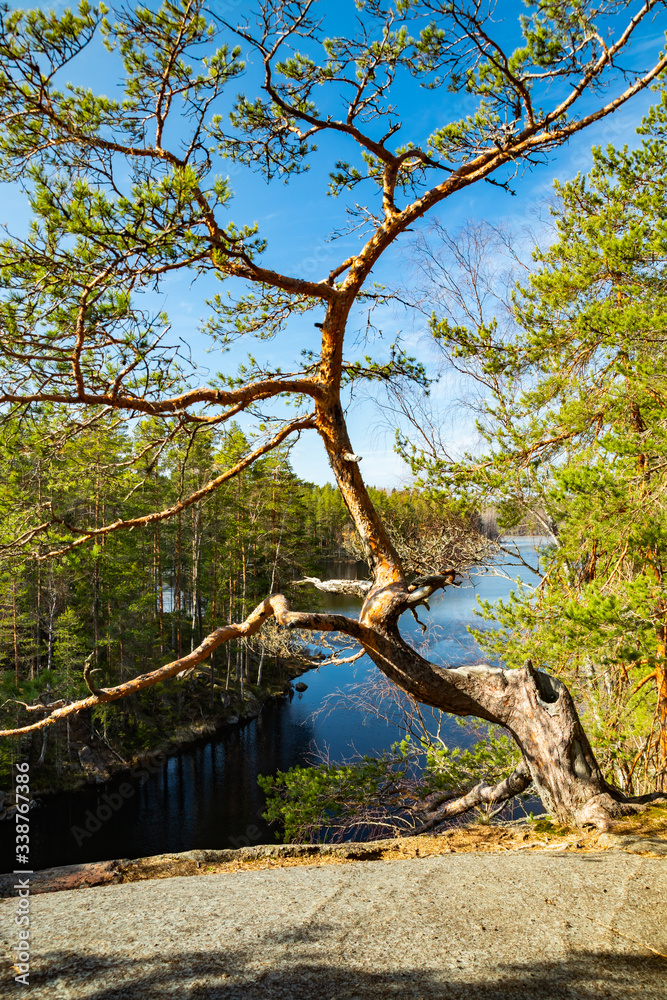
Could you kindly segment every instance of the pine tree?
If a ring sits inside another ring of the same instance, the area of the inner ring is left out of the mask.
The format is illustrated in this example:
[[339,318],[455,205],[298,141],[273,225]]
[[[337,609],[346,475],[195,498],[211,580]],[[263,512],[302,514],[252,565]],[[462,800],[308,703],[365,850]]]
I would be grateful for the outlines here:
[[[243,412],[265,422],[265,431],[239,462],[171,506],[94,525],[62,520],[31,518],[27,534],[44,540],[57,524],[68,538],[48,549],[49,559],[67,556],[78,574],[86,545],[174,518],[177,522],[177,601],[186,582],[185,552],[189,510],[236,476],[245,502],[250,466],[299,433],[316,431],[357,532],[372,579],[358,620],[289,610],[285,596],[271,593],[250,613],[247,586],[247,522],[237,524],[247,618],[211,633],[198,648],[161,668],[102,690],[89,680],[90,698],[58,709],[27,730],[151,687],[204,660],[223,641],[245,642],[269,616],[292,628],[341,631],[361,643],[382,671],[417,699],[456,714],[473,715],[508,727],[524,754],[517,777],[522,784],[534,780],[550,811],[563,820],[605,822],[622,808],[622,794],[607,786],[565,686],[531,668],[503,672],[492,666],[450,669],[419,657],[400,636],[398,617],[453,580],[450,566],[413,586],[365,485],[345,421],[344,400],[348,387],[366,380],[427,386],[426,372],[398,346],[361,361],[345,352],[346,330],[359,304],[382,305],[388,296],[371,285],[371,274],[387,251],[424,215],[476,183],[489,181],[509,190],[517,164],[530,163],[624,105],[667,68],[667,57],[657,53],[648,70],[616,66],[664,0],[642,0],[623,27],[617,2],[530,3],[515,27],[519,45],[506,51],[489,10],[466,0],[398,2],[395,6],[360,0],[353,27],[333,16],[339,34],[326,38],[312,0],[260,0],[256,18],[235,26],[210,16],[205,0],[169,0],[149,6],[116,5],[108,14],[83,0],[75,13],[0,9],[0,180],[24,183],[31,212],[31,225],[0,243],[2,405],[18,419],[45,403],[60,407],[57,434],[74,439],[101,413],[156,418],[187,439],[196,424],[222,424]],[[230,163],[272,182],[298,178],[314,159],[317,141],[324,157],[333,151],[324,185],[362,222],[362,241],[354,254],[329,264],[316,279],[304,264],[296,274],[274,269],[255,220],[231,221],[232,184],[222,172]],[[203,330],[222,351],[235,338],[286,336],[287,365],[251,356],[244,368],[200,382],[169,334],[168,316],[150,313],[139,293],[163,288],[178,273],[217,275],[238,289],[234,296],[215,295]],[[93,53],[101,35],[119,77],[113,99],[74,82],[82,53]],[[439,93],[431,108],[438,121],[428,137],[416,130],[410,97],[403,132],[396,104],[404,84],[413,95],[416,81]],[[320,335],[293,359],[292,324],[315,309]],[[244,50],[261,70],[256,93],[227,96],[242,70]],[[359,207],[357,189],[365,184],[370,204]],[[182,614],[177,629],[185,650],[187,639]],[[12,538],[18,549],[28,538],[19,532]],[[446,93],[457,93],[447,113]],[[461,93],[470,109],[461,116]]]
[[515,666],[529,656],[573,684],[587,706],[596,748],[609,773],[626,788],[664,787],[667,780],[667,512],[664,501],[667,476],[667,184],[663,167],[667,152],[667,94],[663,94],[638,131],[644,138],[638,150],[594,149],[591,173],[556,187],[555,217],[556,241],[546,250],[535,252],[536,269],[515,295],[516,335],[501,341],[494,323],[474,329],[457,328],[445,319],[435,323],[434,334],[465,364],[471,364],[494,392],[479,425],[490,451],[470,456],[460,463],[415,460],[432,485],[468,494],[468,504],[495,504],[507,531],[532,511],[551,529],[551,542],[541,550],[542,581],[537,590],[527,585],[505,602],[484,605],[483,616],[502,625],[499,631],[477,632],[481,644]]

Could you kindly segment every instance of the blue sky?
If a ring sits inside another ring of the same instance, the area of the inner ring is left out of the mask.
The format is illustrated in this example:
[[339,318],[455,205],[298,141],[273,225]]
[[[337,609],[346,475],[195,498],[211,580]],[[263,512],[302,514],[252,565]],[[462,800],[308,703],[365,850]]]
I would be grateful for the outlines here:
[[[269,244],[263,263],[285,272],[318,279],[361,246],[356,233],[331,242],[330,234],[346,225],[345,198],[326,197],[328,171],[337,159],[354,158],[353,148],[329,137],[321,141],[310,172],[294,179],[288,186],[279,181],[269,184],[244,168],[230,170],[228,161],[215,165],[221,174],[229,173],[235,196],[229,215],[239,224],[257,221]],[[591,167],[591,145],[638,143],[634,130],[652,100],[645,92],[553,154],[549,162],[515,178],[516,198],[489,184],[477,184],[439,206],[435,215],[452,231],[468,220],[485,220],[521,229],[527,221],[539,230],[555,177],[564,180]],[[204,300],[222,286],[212,277],[194,283],[182,275],[166,285],[159,304],[169,312],[174,334],[185,339],[200,367],[213,373],[235,363],[244,352],[238,350],[222,359],[205,351],[205,339],[197,329],[206,312]],[[371,399],[351,405],[348,416],[353,449],[363,456],[362,470],[368,484],[391,487],[405,481],[406,471],[393,451],[393,435]],[[421,142],[432,129],[472,109],[466,97],[421,89],[412,81],[402,81],[395,91],[396,103],[403,106],[405,124],[397,140]],[[414,352],[432,368],[435,361],[420,317],[384,307],[374,317],[383,334],[375,347],[381,352],[399,333]],[[297,359],[301,347],[317,347],[319,334],[313,325],[322,315],[312,313],[295,320],[281,340],[262,345],[252,342],[245,348],[259,355],[260,351],[289,371],[291,353]],[[305,479],[321,483],[332,479],[323,449],[314,433],[308,433],[293,449],[294,470]],[[115,87],[113,58],[94,45],[86,52],[76,75],[97,91],[114,95]],[[389,252],[373,277],[388,285],[411,281],[407,261],[410,233]],[[629,55],[635,64],[650,64],[664,41],[665,13],[646,32]],[[319,6],[327,21],[336,22],[336,31],[343,34],[355,12],[352,0],[322,0]],[[496,29],[504,42],[514,35],[519,5],[512,0],[496,6]],[[25,223],[25,207],[19,199],[5,199],[0,221],[19,226]],[[215,0],[215,10],[236,21],[247,6],[239,0]],[[230,96],[238,88],[253,96],[258,86],[257,67],[251,63],[238,87],[230,87]],[[450,431],[453,447],[469,442],[470,433],[464,422],[453,422]],[[357,191],[351,200],[375,199],[370,189]],[[355,323],[350,329],[351,351],[365,353],[369,348],[354,347]],[[446,408],[448,390],[444,387],[439,395]],[[355,326],[361,328],[365,320],[359,314]]]

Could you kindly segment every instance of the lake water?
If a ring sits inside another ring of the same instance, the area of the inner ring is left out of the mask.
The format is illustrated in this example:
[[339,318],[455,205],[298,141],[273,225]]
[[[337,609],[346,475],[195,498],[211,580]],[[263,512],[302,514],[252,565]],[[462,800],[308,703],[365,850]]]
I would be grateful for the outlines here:
[[[30,811],[31,841],[30,863],[33,869],[89,861],[139,857],[198,848],[216,849],[274,842],[280,837],[261,817],[265,802],[257,783],[257,776],[309,764],[327,755],[332,761],[384,750],[403,736],[401,730],[356,705],[356,699],[372,697],[362,690],[381,681],[381,674],[366,656],[351,664],[329,665],[308,672],[301,678],[308,686],[307,691],[268,705],[259,717],[245,725],[226,727],[219,735],[188,748],[147,774],[137,777],[119,776],[107,785],[80,792],[44,797],[39,808]],[[447,589],[432,599],[430,613],[420,607],[419,618],[428,623],[426,656],[440,663],[459,663],[476,659],[481,654],[466,629],[472,622],[477,595],[492,600],[509,595],[513,583],[499,576],[472,576],[472,584]],[[3,872],[13,869],[14,822],[0,823],[0,852]],[[360,604],[354,598],[324,595],[325,608],[354,616]],[[447,716],[442,731],[452,744],[464,745],[474,738]],[[425,640],[410,612],[401,618],[402,632],[414,646]],[[517,539],[523,557],[534,557],[536,539]],[[124,797],[117,792],[124,785]],[[531,575],[522,570],[522,579]]]

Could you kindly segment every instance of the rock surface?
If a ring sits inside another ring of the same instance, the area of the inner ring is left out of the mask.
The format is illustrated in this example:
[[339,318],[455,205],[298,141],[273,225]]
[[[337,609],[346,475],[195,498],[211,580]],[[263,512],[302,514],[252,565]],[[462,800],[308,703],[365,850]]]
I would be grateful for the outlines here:
[[[613,849],[653,857],[667,856],[667,821],[664,809],[657,809],[648,819],[640,818],[640,831],[631,829],[636,820],[625,821],[626,829],[611,833],[554,828],[549,822],[550,831],[539,828],[544,824],[473,825],[452,828],[436,836],[427,835],[335,844],[263,844],[235,849],[199,849],[133,859],[119,859],[50,868],[34,872],[30,876],[30,895],[103,885],[158,879],[276,867],[290,867],[308,864],[337,864],[360,860],[394,860],[473,852],[561,851],[586,852]],[[0,879],[0,899],[14,895],[15,877],[11,874],[1,874]]]
[[[386,861],[382,860],[157,879],[34,896],[30,901],[31,965],[29,989],[12,982],[14,972],[6,965],[3,996],[29,995],[32,1000],[115,1000],[138,997],[154,1000],[185,997],[206,1000],[533,1000],[663,1000],[667,997],[667,866],[665,860],[611,850],[597,853],[469,853]],[[4,937],[11,956],[16,898],[0,902]]]

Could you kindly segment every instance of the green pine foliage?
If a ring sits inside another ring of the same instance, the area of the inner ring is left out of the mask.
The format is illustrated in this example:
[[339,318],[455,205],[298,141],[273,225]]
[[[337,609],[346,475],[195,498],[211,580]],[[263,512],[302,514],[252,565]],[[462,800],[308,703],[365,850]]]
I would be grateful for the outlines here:
[[494,504],[502,527],[508,532],[527,515],[537,516],[550,532],[541,551],[540,585],[522,584],[505,602],[483,602],[479,613],[498,628],[475,632],[484,649],[516,667],[528,659],[565,678],[579,696],[596,749],[611,778],[629,790],[648,790],[664,782],[667,765],[667,684],[665,680],[667,516],[664,497],[667,484],[667,187],[663,168],[667,151],[667,94],[663,94],[638,131],[644,137],[638,150],[594,149],[594,165],[589,174],[556,186],[554,244],[534,253],[535,268],[527,284],[514,292],[514,335],[501,337],[494,322],[474,329],[435,319],[434,332],[447,351],[482,376],[490,391],[479,426],[487,454],[467,455],[459,462],[413,457],[413,468],[433,490],[452,489],[469,505]]
[[[306,575],[332,575],[328,562],[354,557],[351,522],[338,489],[306,483],[293,474],[287,450],[278,448],[174,516],[128,530],[112,531],[71,550],[77,532],[130,519],[148,510],[165,511],[195,493],[252,449],[252,440],[234,423],[221,430],[202,427],[188,437],[165,434],[165,427],[147,419],[130,427],[103,413],[82,415],[78,432],[61,435],[50,406],[29,420],[5,420],[0,438],[0,692],[2,723],[14,725],[26,718],[19,704],[86,697],[83,665],[92,654],[95,685],[112,686],[186,654],[222,623],[242,620],[269,592],[288,591],[292,606],[313,605],[317,595],[290,584]],[[153,748],[190,721],[243,711],[244,700],[285,684],[282,659],[300,653],[300,636],[277,630],[271,622],[250,641],[226,644],[191,676],[151,688],[119,705],[99,706],[85,724],[57,725],[46,741],[45,780],[61,781],[63,767],[77,756],[72,749],[90,724],[125,757]],[[397,523],[409,516],[418,525],[425,507],[411,491],[377,492],[377,497]],[[26,738],[35,765],[41,753],[42,735]],[[26,548],[24,541],[48,519],[52,523]],[[42,560],[39,556],[63,549],[62,554]],[[15,754],[27,747],[12,743]]]
[[[479,725],[474,727],[480,737],[470,748],[447,745],[441,737],[424,732],[414,740],[408,735],[379,756],[366,755],[346,763],[325,763],[309,768],[296,767],[272,776],[259,777],[259,782],[267,797],[266,819],[279,825],[285,842],[321,842],[362,837],[366,839],[405,835],[427,829],[432,832],[451,823],[451,819],[429,824],[428,810],[441,802],[463,795],[481,781],[494,786],[517,767],[521,753],[509,737],[493,727]],[[487,822],[507,806],[479,806],[475,811],[480,821]],[[470,729],[470,723],[460,720],[460,724]]]

